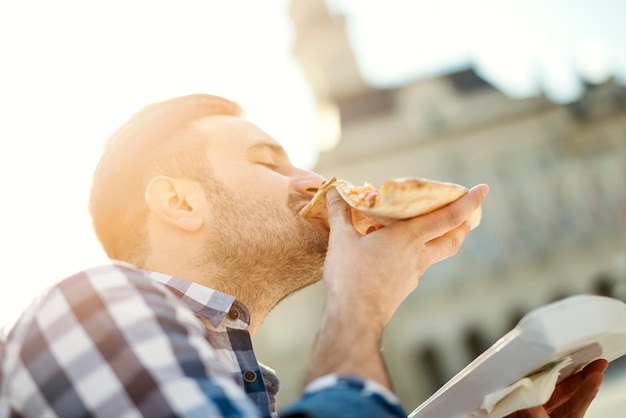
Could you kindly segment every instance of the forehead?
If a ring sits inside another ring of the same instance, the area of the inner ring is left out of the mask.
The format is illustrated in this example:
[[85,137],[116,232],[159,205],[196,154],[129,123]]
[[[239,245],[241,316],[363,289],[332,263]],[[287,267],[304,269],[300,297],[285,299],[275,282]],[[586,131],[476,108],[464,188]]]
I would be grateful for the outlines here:
[[211,116],[194,122],[194,127],[207,137],[206,138],[212,149],[219,148],[244,151],[254,144],[261,143],[265,143],[272,146],[280,147],[277,141],[260,128],[251,122],[241,117],[233,116]]

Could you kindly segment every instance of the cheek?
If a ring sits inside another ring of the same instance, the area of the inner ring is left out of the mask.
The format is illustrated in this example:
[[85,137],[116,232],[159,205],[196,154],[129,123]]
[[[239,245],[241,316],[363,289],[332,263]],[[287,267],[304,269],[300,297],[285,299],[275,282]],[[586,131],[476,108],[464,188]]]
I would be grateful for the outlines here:
[[240,193],[244,193],[249,196],[265,197],[265,199],[272,199],[276,200],[281,197],[286,198],[289,186],[289,179],[266,168],[259,170],[254,170],[250,175],[250,176],[240,181],[236,187]]
[[[287,189],[288,181],[279,181],[272,179],[265,181],[258,177],[246,182],[241,183],[235,187],[231,184],[224,184],[222,192],[210,198],[214,205],[213,209],[220,219],[215,222],[233,224],[240,229],[253,229],[259,233],[264,230],[269,232],[293,229],[294,225],[301,222],[298,216],[290,205]],[[266,178],[267,173],[263,173]]]
[[247,190],[246,192],[250,199],[258,205],[270,207],[277,211],[284,213],[293,213],[292,208],[290,208],[290,203],[288,189],[288,184],[280,184],[279,182],[275,182],[270,184],[271,183],[260,184]]

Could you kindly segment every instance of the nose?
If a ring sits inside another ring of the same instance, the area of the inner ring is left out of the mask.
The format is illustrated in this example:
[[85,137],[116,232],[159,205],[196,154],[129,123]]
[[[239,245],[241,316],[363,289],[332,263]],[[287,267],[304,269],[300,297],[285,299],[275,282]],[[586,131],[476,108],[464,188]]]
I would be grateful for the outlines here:
[[297,176],[294,177],[291,184],[292,188],[296,193],[304,195],[308,195],[313,196],[324,182],[326,180],[322,176],[314,172],[306,170],[300,170]]

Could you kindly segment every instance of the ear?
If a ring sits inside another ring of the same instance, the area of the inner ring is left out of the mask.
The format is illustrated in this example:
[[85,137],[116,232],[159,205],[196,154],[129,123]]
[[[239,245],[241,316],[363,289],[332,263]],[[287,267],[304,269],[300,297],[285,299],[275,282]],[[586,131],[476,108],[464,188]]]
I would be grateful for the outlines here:
[[157,216],[163,221],[172,226],[190,232],[198,231],[204,224],[204,219],[201,213],[202,199],[205,193],[197,183],[185,180],[176,179],[166,176],[158,176],[151,179],[145,190],[145,200],[151,212]]

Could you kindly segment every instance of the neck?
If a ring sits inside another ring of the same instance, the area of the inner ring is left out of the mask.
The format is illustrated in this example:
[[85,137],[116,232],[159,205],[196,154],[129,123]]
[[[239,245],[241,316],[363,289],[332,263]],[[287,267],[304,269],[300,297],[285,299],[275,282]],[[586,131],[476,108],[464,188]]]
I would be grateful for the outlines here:
[[232,296],[245,305],[250,314],[249,332],[252,335],[257,331],[269,313],[286,295],[275,286],[271,286],[271,282],[259,280],[242,280],[237,278],[225,277],[217,272],[208,273],[204,271],[201,272],[193,268],[177,266],[175,268],[161,263],[153,263],[147,262],[141,268],[182,278],[199,284]]
[[269,283],[260,283],[257,281],[247,281],[241,286],[236,281],[231,278],[226,280],[214,276],[203,282],[198,282],[206,286],[235,297],[240,302],[246,306],[250,314],[250,318],[249,331],[251,335],[255,334],[269,313],[286,295],[277,291],[276,287],[271,287]]
[[249,333],[253,335],[257,332],[263,322],[273,308],[277,305],[279,301],[275,301],[273,302],[265,300],[266,301],[257,300],[260,298],[249,298],[233,295],[248,308],[250,315]]
[[[219,291],[234,297],[246,306],[250,314],[249,332],[252,336],[259,328],[271,310],[284,298],[301,289],[318,281],[321,277],[323,255],[313,264],[305,259],[303,263],[272,263],[265,265],[261,262],[253,263],[244,263],[234,266],[228,264],[217,266],[213,263],[198,263],[197,259],[188,256],[168,257],[167,252],[149,258],[143,268],[179,277]],[[232,272],[237,272],[235,277]]]
[[274,307],[285,298],[298,290],[311,284],[318,280],[307,280],[305,284],[299,280],[293,280],[293,275],[280,281],[275,275],[254,275],[250,273],[238,277],[224,276],[216,272],[212,274],[204,274],[196,276],[191,274],[183,277],[187,279],[235,297],[239,301],[246,306],[250,314],[249,333],[254,335]]

